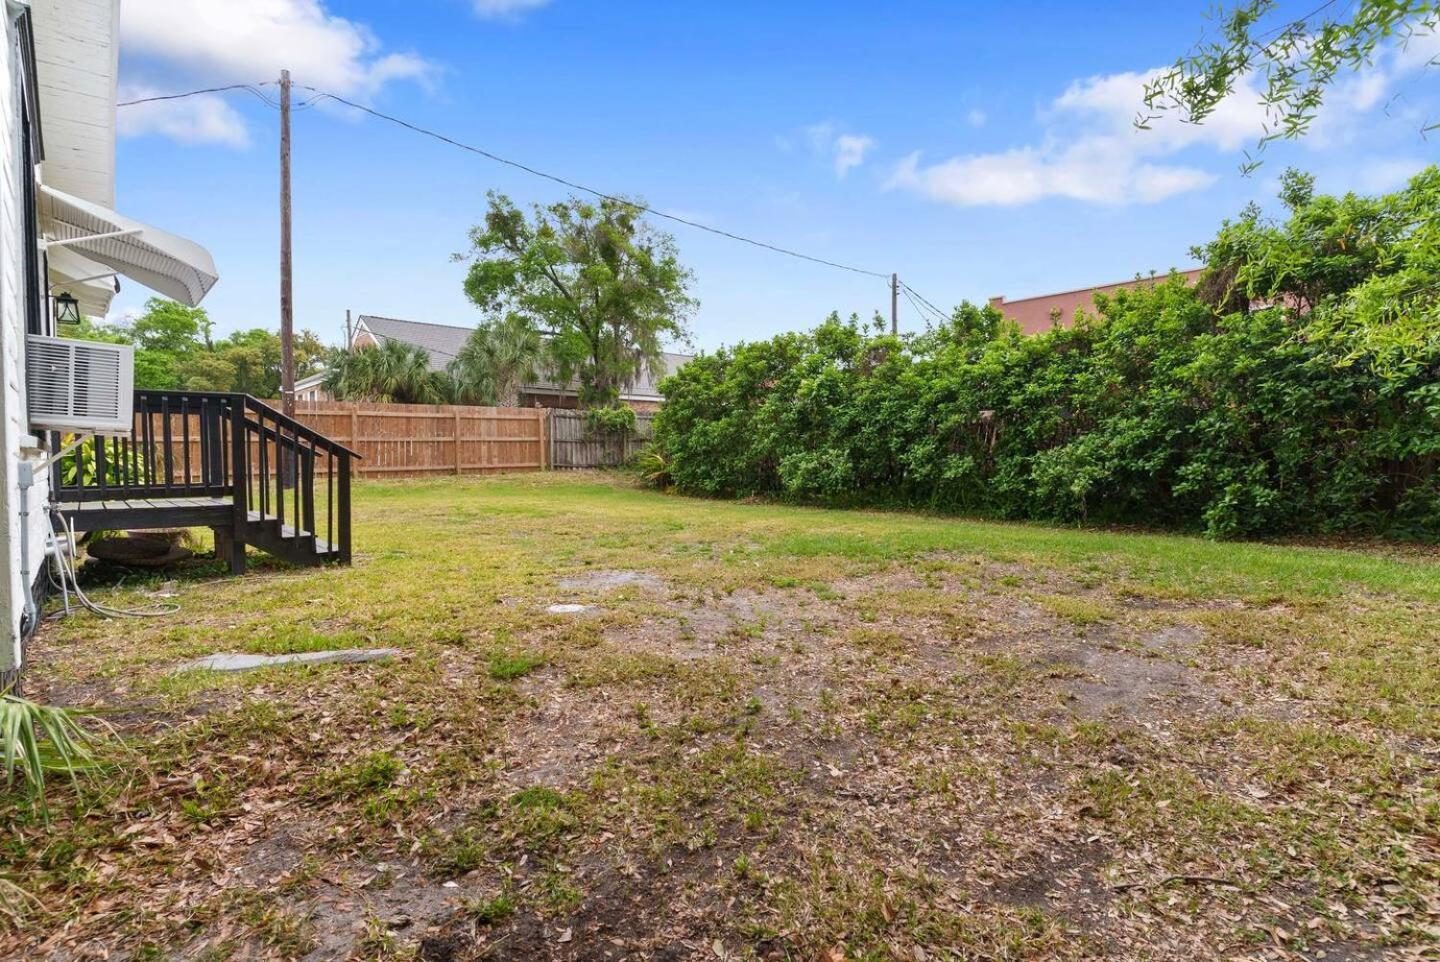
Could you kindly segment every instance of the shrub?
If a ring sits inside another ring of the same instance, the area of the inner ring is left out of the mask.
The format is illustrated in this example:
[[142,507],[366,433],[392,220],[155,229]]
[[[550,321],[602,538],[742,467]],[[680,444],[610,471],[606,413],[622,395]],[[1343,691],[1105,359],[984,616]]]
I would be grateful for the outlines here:
[[644,485],[662,490],[668,489],[672,485],[671,470],[671,460],[665,452],[653,444],[649,444],[637,455],[635,466],[641,481]]
[[[1026,337],[992,310],[963,305],[940,329],[899,339],[833,315],[813,331],[738,346],[698,358],[661,384],[667,401],[655,419],[655,444],[677,489],[711,495],[866,500],[1043,520],[1119,522],[1198,529],[1223,537],[1306,531],[1370,531],[1428,538],[1440,537],[1440,313],[1433,304],[1405,317],[1398,342],[1347,300],[1352,289],[1374,290],[1379,270],[1400,270],[1440,291],[1440,245],[1415,242],[1417,206],[1440,208],[1440,177],[1432,167],[1402,193],[1375,201],[1312,197],[1287,178],[1290,222],[1267,226],[1252,210],[1205,248],[1212,281],[1221,274],[1249,285],[1240,297],[1211,283],[1192,290],[1178,276],[1097,298],[1095,314],[1079,316],[1073,326]],[[1277,263],[1281,249],[1288,272],[1269,277],[1247,262]],[[1390,239],[1384,257],[1360,249],[1376,236]],[[1408,229],[1375,221],[1407,218]],[[1307,269],[1306,256],[1330,267]]]
[[584,410],[584,420],[587,433],[600,437],[625,437],[634,432],[636,428],[636,415],[632,408],[622,406],[594,407]]

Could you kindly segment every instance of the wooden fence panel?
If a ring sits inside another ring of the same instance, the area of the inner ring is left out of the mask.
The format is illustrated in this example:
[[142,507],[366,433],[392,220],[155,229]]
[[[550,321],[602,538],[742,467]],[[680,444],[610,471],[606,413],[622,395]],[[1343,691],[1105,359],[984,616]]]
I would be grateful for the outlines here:
[[[654,415],[637,413],[635,433],[622,439],[597,437],[587,431],[583,412],[561,409],[397,404],[321,401],[298,404],[296,418],[314,430],[358,452],[363,458],[352,467],[361,477],[393,477],[496,473],[547,468],[581,469],[619,466],[634,457],[652,439]],[[198,474],[201,454],[198,416],[172,415],[168,458],[176,475]],[[156,459],[166,460],[166,445],[156,438],[152,449]],[[323,477],[328,466],[317,462],[316,474]],[[258,446],[252,442],[252,463],[258,458]]]
[[653,414],[636,414],[636,432],[625,438],[597,438],[587,431],[583,412],[570,410],[557,409],[550,411],[550,464],[557,469],[580,469],[618,466],[633,458],[653,437]]
[[479,474],[540,469],[546,466],[546,410],[538,408],[508,408],[449,405],[413,405],[360,402],[310,402],[297,407],[296,419],[317,431],[357,451],[363,458],[355,467],[361,476],[382,477],[423,476],[441,474]]

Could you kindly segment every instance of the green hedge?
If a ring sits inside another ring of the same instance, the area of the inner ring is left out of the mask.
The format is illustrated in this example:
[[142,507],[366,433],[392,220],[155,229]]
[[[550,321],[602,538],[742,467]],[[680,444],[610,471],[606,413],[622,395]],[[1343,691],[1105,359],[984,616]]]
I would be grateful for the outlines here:
[[[1371,324],[1346,319],[1347,291],[1370,282],[1384,267],[1346,276],[1338,253],[1323,268],[1346,277],[1341,290],[1322,291],[1301,271],[1311,300],[1304,309],[1244,307],[1250,297],[1294,306],[1296,297],[1281,281],[1257,291],[1251,264],[1270,255],[1262,240],[1282,240],[1295,219],[1328,198],[1312,198],[1301,179],[1286,225],[1269,225],[1251,210],[1206,247],[1212,275],[1196,290],[1176,276],[1099,300],[1096,317],[1080,316],[1073,327],[1026,337],[992,311],[963,305],[943,328],[901,340],[834,316],[812,332],[783,335],[697,358],[660,386],[667,400],[655,422],[656,443],[679,490],[721,496],[778,495],[817,499],[911,505],[1041,520],[1115,522],[1202,530],[1214,536],[1251,536],[1295,532],[1364,531],[1427,539],[1440,538],[1440,319],[1411,316],[1402,358]],[[1390,259],[1389,268],[1436,277],[1434,245],[1426,241],[1420,256]],[[1345,227],[1375,237],[1374,220]],[[1337,251],[1357,251],[1340,230]],[[1313,260],[1329,257],[1322,233]],[[1423,187],[1432,192],[1440,181],[1431,170]]]

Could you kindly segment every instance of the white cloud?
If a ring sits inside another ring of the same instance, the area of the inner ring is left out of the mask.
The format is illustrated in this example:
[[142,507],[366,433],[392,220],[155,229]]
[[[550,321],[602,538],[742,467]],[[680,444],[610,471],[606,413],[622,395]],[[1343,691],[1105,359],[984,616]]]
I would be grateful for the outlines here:
[[866,154],[874,147],[875,141],[868,136],[844,134],[836,138],[834,145],[834,166],[837,177],[843,178],[849,170],[862,164]]
[[[926,165],[916,152],[894,167],[887,186],[915,191],[938,201],[959,205],[1019,205],[1055,196],[1103,204],[1149,203],[1210,186],[1218,177],[1193,165],[1195,150],[1232,155],[1252,147],[1265,135],[1267,115],[1256,78],[1244,78],[1201,124],[1185,123],[1172,112],[1147,119],[1148,129],[1136,130],[1134,120],[1144,112],[1143,87],[1158,71],[1109,74],[1075,81],[1038,114],[1043,132],[1038,142],[998,152],[960,155]],[[1382,106],[1405,121],[1419,123],[1415,108],[1395,104],[1406,96],[1405,78],[1440,62],[1440,31],[1413,37],[1382,52],[1374,65],[1342,78],[1328,92],[1304,144],[1319,151],[1340,143],[1355,143],[1365,135],[1369,121]],[[1369,190],[1394,187],[1415,169],[1406,161],[1376,160],[1360,177]]]
[[[219,95],[207,94],[181,100],[161,101],[132,105],[118,111],[117,128],[121,136],[136,136],[158,134],[184,144],[217,144],[239,148],[248,146],[249,138],[243,117]],[[122,90],[118,99],[124,101],[152,96],[157,92],[149,89],[128,87]]]
[[1381,158],[1368,161],[1357,170],[1358,182],[1361,189],[1369,193],[1380,193],[1394,191],[1406,185],[1411,178],[1431,162],[1426,160],[1391,158]]
[[1404,39],[1397,44],[1395,54],[1394,71],[1402,73],[1440,65],[1440,29],[1432,29]]
[[804,131],[807,140],[813,152],[831,160],[837,178],[843,179],[849,171],[863,164],[866,156],[875,146],[875,140],[869,136],[842,132],[832,121],[808,126]]
[[1194,146],[1229,152],[1251,144],[1263,133],[1264,112],[1249,86],[1222,102],[1204,125],[1186,124],[1168,115],[1152,119],[1148,130],[1136,130],[1134,123],[1142,102],[1143,86],[1153,73],[1126,72],[1075,81],[1039,114],[1044,130],[1041,142],[997,152],[963,155],[926,165],[916,152],[895,167],[886,186],[913,190],[938,201],[963,206],[1013,206],[1055,197],[1102,204],[1154,203],[1182,193],[1202,189],[1217,181],[1217,176],[1190,164],[1172,162],[1166,159]]
[[[148,77],[160,74],[200,85],[270,81],[284,68],[291,70],[293,80],[348,97],[369,98],[397,79],[428,82],[436,68],[416,54],[387,52],[367,26],[330,14],[319,0],[126,0],[121,9],[121,42],[127,57],[127,73],[137,68]],[[240,121],[233,109],[227,115],[214,107],[194,109],[174,100],[150,107],[147,121],[123,121],[129,129],[187,131],[212,130],[211,141],[225,141],[217,132]],[[121,113],[143,109],[131,106]]]
[[1265,114],[1258,90],[1247,80],[1242,80],[1232,94],[1219,103],[1203,124],[1185,123],[1172,113],[1150,118],[1147,130],[1135,130],[1134,122],[1143,109],[1144,85],[1161,72],[1153,70],[1144,73],[1130,72],[1094,77],[1074,82],[1055,100],[1047,114],[1054,124],[1074,119],[1085,124],[1087,132],[1134,139],[1136,151],[1151,154],[1171,153],[1199,143],[1224,151],[1234,151],[1251,143],[1264,132]]
[[548,4],[551,0],[472,0],[473,9],[478,16],[489,19],[496,19],[516,16],[530,10],[539,8]]
[[1055,152],[1027,147],[1003,152],[959,157],[922,167],[918,151],[900,162],[887,183],[887,187],[912,189],[938,201],[963,206],[1016,206],[1054,197],[1109,204],[1160,201],[1172,195],[1209,186],[1216,176],[1192,167],[1139,163],[1113,149],[1114,145],[1097,139]]
[[970,126],[978,128],[984,126],[988,120],[988,116],[986,112],[977,108],[969,110],[966,115],[966,121]]

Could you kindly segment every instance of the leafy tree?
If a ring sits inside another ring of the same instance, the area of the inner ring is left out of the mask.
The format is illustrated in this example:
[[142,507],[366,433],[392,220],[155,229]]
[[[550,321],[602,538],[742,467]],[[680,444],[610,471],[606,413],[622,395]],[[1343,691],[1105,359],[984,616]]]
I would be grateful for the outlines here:
[[398,403],[445,403],[453,399],[454,392],[453,383],[446,373],[429,370],[429,354],[422,349],[399,341],[384,340],[379,346],[366,346],[353,350],[337,349],[330,352],[326,365],[325,387],[339,400],[365,400]]
[[[182,378],[186,387],[193,390],[214,390],[237,391],[263,397],[276,397],[280,393],[282,349],[277,333],[260,328],[254,328],[235,332],[215,344],[210,352],[191,356],[182,368]],[[302,378],[319,370],[327,350],[315,334],[307,330],[296,334],[293,345],[296,378]]]
[[1282,223],[1268,220],[1252,205],[1235,222],[1226,222],[1213,240],[1192,252],[1211,268],[1209,281],[1201,287],[1209,300],[1232,310],[1248,310],[1251,304],[1275,304],[1294,311],[1304,322],[1306,338],[1332,345],[1338,363],[1366,362],[1382,373],[1405,376],[1434,356],[1440,331],[1440,169],[1433,166],[1417,174],[1403,190],[1375,197],[1314,195],[1313,178],[1290,169],[1282,176],[1281,198],[1289,215]]
[[596,204],[577,198],[543,207],[536,205],[528,217],[505,196],[492,192],[484,222],[470,230],[471,251],[456,258],[470,261],[464,291],[493,323],[513,317],[537,329],[550,332],[550,358],[555,375],[562,380],[578,377],[582,407],[607,406],[616,403],[622,389],[635,383],[642,371],[660,372],[663,346],[667,340],[688,342],[687,322],[697,303],[686,293],[692,276],[679,262],[673,238],[640,219],[641,209],[623,200],[605,199]]
[[447,369],[454,381],[457,400],[466,403],[493,404],[516,406],[522,386],[538,377],[547,357],[544,341],[530,320],[517,314],[509,314],[502,318],[484,323],[477,328]]
[[204,308],[187,306],[175,301],[153,296],[146,301],[144,312],[131,324],[131,336],[137,348],[180,357],[197,350],[213,350],[212,340],[213,323]]
[[1313,122],[1328,90],[1342,74],[1371,66],[1384,43],[1398,36],[1402,42],[1433,32],[1440,24],[1440,4],[1433,0],[1359,0],[1351,5],[1319,4],[1311,13],[1272,27],[1264,22],[1279,6],[1278,0],[1245,0],[1220,14],[1220,37],[1206,40],[1145,86],[1144,101],[1149,114],[1136,121],[1142,128],[1165,111],[1176,111],[1183,122],[1202,123],[1247,75],[1258,74],[1264,83],[1261,98],[1268,115],[1269,129],[1259,143],[1303,137]]
[[[281,349],[278,333],[259,328],[237,331],[216,342],[212,322],[204,309],[188,307],[165,298],[150,298],[144,313],[129,323],[109,324],[86,318],[61,330],[65,336],[135,345],[135,386],[142,389],[180,389],[248,393],[261,397],[275,397],[279,393]],[[311,331],[302,331],[294,338],[296,376],[301,378],[317,371],[327,349]]]

